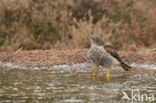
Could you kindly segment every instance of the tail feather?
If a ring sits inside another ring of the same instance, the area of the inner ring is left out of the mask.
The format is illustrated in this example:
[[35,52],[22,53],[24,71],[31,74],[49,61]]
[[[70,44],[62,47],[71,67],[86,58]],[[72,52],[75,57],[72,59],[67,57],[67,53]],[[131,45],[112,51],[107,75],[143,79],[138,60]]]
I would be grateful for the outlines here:
[[121,66],[124,70],[129,71],[130,68],[131,70],[131,66],[130,66],[122,61],[120,62],[121,64]]

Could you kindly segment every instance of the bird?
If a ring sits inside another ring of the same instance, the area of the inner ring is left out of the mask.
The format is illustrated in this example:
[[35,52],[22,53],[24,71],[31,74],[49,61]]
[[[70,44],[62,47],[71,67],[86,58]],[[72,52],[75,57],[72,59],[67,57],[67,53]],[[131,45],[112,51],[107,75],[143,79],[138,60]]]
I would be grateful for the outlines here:
[[125,71],[129,71],[131,68],[131,66],[130,66],[124,62],[122,60],[119,55],[117,51],[112,44],[108,43],[106,43],[99,37],[94,34],[92,35],[90,35],[89,38],[91,45],[91,46],[88,51],[88,57],[92,63],[96,65],[96,69],[94,71],[92,75],[95,76],[96,74],[96,72],[99,67],[100,66],[104,67],[108,69],[107,72],[106,77],[110,77],[111,75],[109,73],[109,69],[110,67],[120,65]]

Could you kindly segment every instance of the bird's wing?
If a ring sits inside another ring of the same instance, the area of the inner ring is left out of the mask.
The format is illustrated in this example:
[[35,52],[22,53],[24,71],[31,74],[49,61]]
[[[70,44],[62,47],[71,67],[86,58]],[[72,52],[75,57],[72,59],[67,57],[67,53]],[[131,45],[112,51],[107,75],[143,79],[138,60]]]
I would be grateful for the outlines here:
[[119,61],[121,60],[116,50],[113,46],[113,45],[109,43],[105,43],[104,45],[104,49],[111,55]]
[[117,54],[117,50],[113,47],[113,45],[106,43],[104,44],[104,48],[106,51],[107,52],[112,56],[118,60],[123,68],[127,71],[131,68],[131,67],[123,62],[120,57],[118,53]]

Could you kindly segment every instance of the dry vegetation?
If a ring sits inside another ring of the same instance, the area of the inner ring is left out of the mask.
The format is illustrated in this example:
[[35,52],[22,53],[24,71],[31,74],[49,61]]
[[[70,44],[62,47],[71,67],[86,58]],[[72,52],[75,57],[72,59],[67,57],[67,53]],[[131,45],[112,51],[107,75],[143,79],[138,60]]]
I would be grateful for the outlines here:
[[[74,50],[59,50],[61,51],[55,50],[28,50],[20,51],[20,50],[16,52],[1,52],[0,55],[0,61],[2,61],[4,63],[10,62],[13,64],[20,65],[18,66],[33,67],[38,67],[47,66],[49,67],[54,65],[58,65],[67,64],[71,65],[79,63],[88,63],[89,61],[87,54],[88,50],[86,49],[76,49]],[[119,52],[119,53],[121,57],[124,62],[133,63],[144,64],[142,63],[155,64],[156,62],[156,52],[146,52],[140,53],[126,52]]]
[[88,35],[95,33],[96,34],[103,38],[103,40],[112,42],[112,43],[117,49],[124,50],[129,50],[136,51],[142,48],[152,48],[156,47],[156,42],[155,44],[156,36],[156,0],[0,0],[0,50],[3,51],[17,50],[22,47],[27,50],[42,49],[66,49],[85,48],[89,48],[89,43],[87,39]]

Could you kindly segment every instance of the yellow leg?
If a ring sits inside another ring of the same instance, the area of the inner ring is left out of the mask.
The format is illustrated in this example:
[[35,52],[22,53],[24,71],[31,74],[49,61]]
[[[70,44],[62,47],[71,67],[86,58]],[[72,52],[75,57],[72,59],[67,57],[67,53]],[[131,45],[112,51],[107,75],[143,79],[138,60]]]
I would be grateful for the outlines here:
[[97,66],[92,75],[94,78],[96,76],[97,70],[100,68]]
[[109,73],[109,67],[106,75],[106,77],[110,77],[111,75]]

